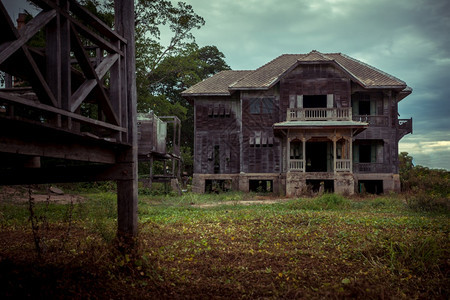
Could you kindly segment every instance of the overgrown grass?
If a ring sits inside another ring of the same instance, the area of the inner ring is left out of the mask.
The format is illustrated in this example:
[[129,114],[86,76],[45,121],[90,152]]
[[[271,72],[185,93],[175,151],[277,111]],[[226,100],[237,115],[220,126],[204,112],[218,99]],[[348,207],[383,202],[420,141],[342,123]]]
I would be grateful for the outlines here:
[[71,214],[73,220],[68,231],[68,205],[40,203],[36,205],[36,214],[46,218],[49,226],[40,232],[46,246],[40,258],[35,255],[32,236],[29,227],[26,205],[10,203],[0,205],[0,296],[65,297],[90,298],[246,298],[449,298],[449,211],[429,212],[413,210],[407,204],[403,196],[395,195],[346,198],[338,195],[326,194],[316,198],[286,200],[273,204],[243,205],[241,201],[262,197],[255,194],[229,193],[215,195],[141,196],[139,202],[139,236],[134,250],[127,253],[119,252],[114,238],[117,224],[115,193],[95,193],[84,195],[90,200],[74,204]]

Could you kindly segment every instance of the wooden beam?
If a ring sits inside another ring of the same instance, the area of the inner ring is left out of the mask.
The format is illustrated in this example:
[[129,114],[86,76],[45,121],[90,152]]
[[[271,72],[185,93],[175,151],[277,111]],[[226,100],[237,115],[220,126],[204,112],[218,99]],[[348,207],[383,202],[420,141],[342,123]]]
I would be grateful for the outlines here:
[[116,125],[120,124],[117,115],[114,111],[104,88],[102,82],[98,76],[96,71],[90,62],[89,58],[84,49],[81,41],[75,28],[71,25],[71,38],[74,52],[77,59],[85,75],[89,79],[95,79],[95,85],[94,82],[88,82],[86,86],[81,86],[75,94],[76,97],[72,96],[71,102],[70,109],[73,112],[78,109],[78,108],[85,99],[90,92],[90,90],[84,90],[91,87],[91,89],[96,88],[99,92],[99,97],[98,99],[100,106],[105,114],[109,121]]
[[[8,43],[7,47],[0,53],[0,64],[4,62],[8,58],[15,52],[19,49],[32,37],[44,26],[48,23],[56,16],[56,12],[53,10],[51,11],[43,11],[25,25],[24,29],[19,32],[17,32],[14,27],[13,31],[17,37],[17,39]],[[1,30],[8,30],[6,27]]]
[[13,103],[16,103],[24,105],[44,111],[63,115],[69,117],[78,121],[81,123],[93,125],[121,132],[127,132],[127,128],[122,127],[115,125],[98,120],[93,119],[74,113],[61,109],[51,106],[47,105],[37,102],[14,95],[0,91],[0,99]]
[[34,184],[56,183],[75,182],[87,182],[113,180],[125,180],[130,177],[132,170],[132,166],[129,164],[116,164],[114,165],[95,165],[73,166],[50,167],[44,168],[17,168],[4,170],[0,170],[0,185]]
[[70,15],[67,11],[62,9],[53,2],[55,1],[47,0],[30,0],[42,7],[46,7],[51,9],[55,9],[57,13],[67,19],[80,30],[80,34],[81,33],[87,38],[104,49],[111,53],[118,53],[123,56],[123,52],[111,43],[93,32],[81,22]]
[[95,144],[85,138],[84,143],[80,142],[80,139],[74,139],[72,142],[67,139],[56,140],[48,139],[42,139],[31,137],[25,137],[21,135],[17,135],[16,137],[6,136],[2,134],[0,137],[0,152],[17,154],[22,155],[36,156],[56,158],[72,160],[112,164],[116,162],[116,153],[112,146],[106,147],[100,144]]
[[128,126],[128,131],[127,140],[132,146],[124,152],[118,158],[119,162],[132,164],[131,179],[117,181],[118,219],[118,237],[132,242],[133,238],[137,235],[138,225],[137,227],[138,179],[137,168],[138,164],[137,133],[137,112],[136,108],[137,104],[136,79],[135,42],[134,35],[135,21],[134,8],[134,0],[115,0],[115,23],[116,31],[125,38],[128,42],[125,48],[125,76],[121,80],[126,80],[127,84],[123,85],[123,90],[126,91],[125,97],[121,99],[127,110],[122,110],[122,113],[126,112],[127,116],[127,123],[121,123],[125,126]]

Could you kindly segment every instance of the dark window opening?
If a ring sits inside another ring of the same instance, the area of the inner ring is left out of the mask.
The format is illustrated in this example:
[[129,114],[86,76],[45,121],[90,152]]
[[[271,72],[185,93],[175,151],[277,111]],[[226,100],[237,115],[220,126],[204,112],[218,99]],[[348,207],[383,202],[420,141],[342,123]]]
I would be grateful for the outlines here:
[[249,180],[249,190],[252,192],[264,193],[268,193],[273,192],[273,180]]
[[290,143],[290,159],[302,159],[303,157],[303,152],[302,154],[303,148],[301,147],[303,147],[301,142],[297,142],[295,141]]
[[334,192],[334,181],[332,180],[306,180],[306,184],[310,187],[312,191],[316,193],[322,190],[320,190],[321,185],[323,185],[323,192],[332,193]]
[[262,101],[262,113],[265,114],[271,114],[273,111],[273,100],[270,98],[263,98]]
[[231,111],[231,107],[228,105],[210,105],[208,108],[208,117],[211,118],[230,118]]
[[214,173],[216,174],[220,173],[220,149],[219,145],[215,145],[217,146],[214,146]]
[[381,180],[359,180],[358,183],[358,189],[359,193],[382,194],[383,192],[383,181]]
[[254,99],[250,99],[250,113],[253,114],[272,114],[274,109],[273,106],[274,106],[272,98],[256,98]]
[[327,106],[327,95],[304,95],[303,98],[303,107],[306,108],[326,108]]
[[306,145],[306,172],[327,172],[327,142],[307,142]]
[[226,192],[231,190],[231,180],[205,180],[205,192],[208,193],[217,193]]
[[253,114],[260,114],[261,110],[261,103],[260,99],[251,99],[250,102],[250,113]]
[[363,144],[359,146],[359,162],[362,163],[369,163],[371,162],[372,152],[372,147],[369,143],[369,145],[365,145]]
[[364,100],[363,101],[359,101],[359,115],[369,115],[371,114],[370,109],[370,101]]

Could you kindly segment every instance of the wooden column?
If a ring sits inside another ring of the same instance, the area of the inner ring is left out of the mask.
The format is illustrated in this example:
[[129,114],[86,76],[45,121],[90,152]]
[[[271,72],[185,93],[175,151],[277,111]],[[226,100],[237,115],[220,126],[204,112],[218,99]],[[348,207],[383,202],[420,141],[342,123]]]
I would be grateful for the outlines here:
[[353,173],[353,151],[352,146],[353,138],[353,134],[352,130],[350,130],[349,147],[349,151],[350,167],[350,172]]
[[302,140],[302,148],[303,154],[302,152],[303,158],[303,173],[307,172],[306,171],[306,138],[303,137]]
[[335,174],[336,172],[336,158],[337,152],[336,145],[337,139],[336,135],[335,135],[332,140],[333,142],[333,170]]
[[127,127],[128,131],[127,136],[127,141],[131,146],[120,154],[118,160],[118,164],[125,164],[131,166],[131,174],[127,174],[127,179],[117,181],[118,219],[118,237],[129,241],[137,235],[137,203],[138,197],[137,193],[138,189],[137,162],[137,121],[136,104],[137,100],[136,87],[135,62],[134,15],[134,0],[115,0],[115,24],[117,32],[127,40],[125,59],[126,71],[122,80],[126,80],[127,84],[122,86],[124,97],[121,99],[122,103],[127,109],[123,109],[122,121],[127,120],[121,125]]
[[290,172],[290,144],[289,129],[287,131],[287,172]]

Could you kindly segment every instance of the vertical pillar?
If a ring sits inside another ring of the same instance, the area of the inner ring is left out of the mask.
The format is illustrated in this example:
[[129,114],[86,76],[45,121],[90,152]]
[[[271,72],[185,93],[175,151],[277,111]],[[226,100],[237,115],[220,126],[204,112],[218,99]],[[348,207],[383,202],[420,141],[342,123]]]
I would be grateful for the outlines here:
[[115,0],[115,24],[117,32],[127,40],[127,44],[125,48],[126,53],[124,58],[126,67],[124,77],[122,80],[126,80],[127,84],[122,87],[124,96],[121,100],[126,107],[123,111],[128,115],[123,117],[122,120],[128,120],[121,126],[127,126],[128,131],[127,136],[127,141],[131,146],[122,152],[119,156],[117,163],[130,167],[130,174],[123,180],[117,180],[118,220],[118,237],[123,239],[127,242],[131,242],[133,237],[137,235],[137,192],[138,188],[137,165],[137,124],[136,101],[137,97],[136,90],[135,64],[134,13],[134,0]]
[[333,137],[333,170],[335,174],[337,172],[336,167],[336,155],[337,153],[336,148],[336,144],[337,138],[335,137]]
[[303,165],[303,171],[305,174],[306,170],[306,138],[303,137],[302,140],[302,149]]
[[353,173],[353,152],[352,145],[353,137],[353,133],[352,131],[349,139],[349,152],[350,168],[350,172]]
[[290,141],[289,134],[289,130],[288,128],[287,135],[287,167],[286,165],[287,169],[287,172],[290,172]]

